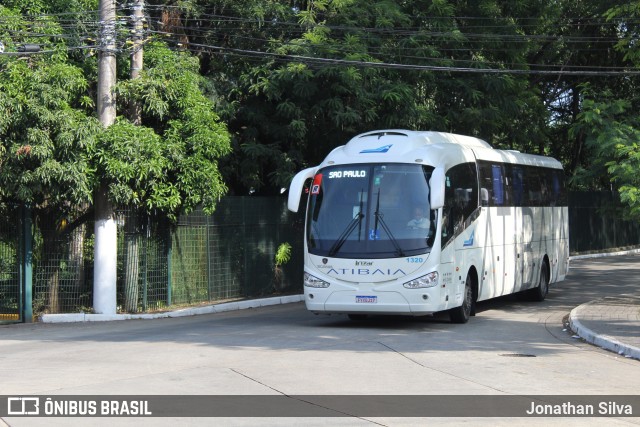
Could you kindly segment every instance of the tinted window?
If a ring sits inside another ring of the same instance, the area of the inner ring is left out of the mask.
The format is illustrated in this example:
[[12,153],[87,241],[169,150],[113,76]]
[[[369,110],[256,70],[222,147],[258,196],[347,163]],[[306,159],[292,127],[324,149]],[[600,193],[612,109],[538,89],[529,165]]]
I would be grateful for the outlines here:
[[391,258],[425,253],[429,251],[435,229],[434,217],[429,204],[429,181],[433,168],[419,165],[391,164],[358,164],[326,167],[319,171],[314,178],[311,188],[307,224],[307,240],[309,253],[322,256],[352,258],[360,257],[375,258]]
[[536,167],[523,165],[505,164],[495,162],[479,161],[478,166],[480,178],[480,186],[489,194],[489,206],[542,206],[563,205],[567,204],[566,190],[564,184],[564,171],[557,169]]
[[475,163],[467,163],[453,166],[446,172],[445,204],[443,212],[442,243],[443,245],[461,228],[465,221],[474,211],[478,205],[478,183]]

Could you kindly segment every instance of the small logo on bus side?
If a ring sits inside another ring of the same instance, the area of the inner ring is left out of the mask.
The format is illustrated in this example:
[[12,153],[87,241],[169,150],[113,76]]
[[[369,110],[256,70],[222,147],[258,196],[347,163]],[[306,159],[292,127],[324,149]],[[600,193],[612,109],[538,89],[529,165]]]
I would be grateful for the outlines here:
[[360,151],[360,154],[377,153],[385,153],[389,151],[393,144],[388,144],[390,145],[387,145],[372,149],[367,149]]
[[463,247],[473,246],[474,240],[474,236],[475,230],[473,230],[469,238],[463,242]]

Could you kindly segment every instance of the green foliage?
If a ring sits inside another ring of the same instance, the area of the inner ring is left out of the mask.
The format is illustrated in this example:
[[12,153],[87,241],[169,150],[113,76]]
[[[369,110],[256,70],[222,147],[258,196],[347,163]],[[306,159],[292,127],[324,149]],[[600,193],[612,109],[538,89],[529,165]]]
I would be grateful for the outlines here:
[[[280,9],[274,20],[297,24],[249,29],[255,37],[272,41],[259,46],[243,46],[257,50],[268,50],[278,55],[291,55],[275,61],[271,56],[259,61],[232,60],[237,73],[228,103],[237,107],[230,115],[229,126],[234,135],[234,152],[223,161],[223,171],[235,193],[246,194],[250,189],[269,194],[287,186],[294,172],[306,166],[319,163],[328,152],[359,132],[380,128],[432,129],[480,136],[502,147],[539,151],[540,146],[551,141],[542,132],[548,115],[538,88],[527,75],[459,74],[373,67],[375,63],[481,68],[527,68],[528,55],[539,52],[540,45],[503,42],[507,36],[515,37],[539,29],[519,16],[537,16],[546,6],[519,2],[507,4],[489,0],[472,4],[440,0],[425,5],[418,1],[405,2],[351,0],[342,2],[314,1],[286,13]],[[339,61],[357,61],[363,65],[345,64]],[[470,41],[482,37],[485,42]],[[264,1],[251,2],[266,5]]]
[[[130,80],[127,54],[119,54],[118,115],[125,116],[133,102],[142,108],[141,129],[133,129],[123,121],[104,133],[94,123],[96,59],[66,48],[68,44],[84,44],[90,28],[82,21],[61,23],[58,13],[96,8],[96,0],[11,0],[0,5],[0,36],[8,50],[15,51],[20,43],[36,42],[55,53],[26,57],[0,56],[0,196],[41,203],[81,202],[89,199],[99,177],[108,177],[113,201],[140,204],[149,209],[164,209],[172,215],[202,203],[209,212],[228,187],[234,195],[252,192],[278,194],[298,169],[319,162],[330,150],[359,132],[379,128],[431,129],[480,136],[498,147],[556,156],[565,164],[568,175],[586,168],[597,172],[589,176],[579,171],[574,182],[584,178],[581,187],[606,186],[615,171],[616,186],[623,188],[623,172],[608,164],[616,155],[631,161],[635,148],[601,150],[590,142],[596,140],[585,124],[597,119],[583,93],[586,82],[594,93],[611,93],[611,99],[628,102],[614,120],[635,129],[630,120],[639,103],[637,76],[592,77],[572,74],[550,75],[534,73],[565,65],[569,71],[605,67],[630,68],[638,65],[637,2],[601,0],[540,2],[492,0],[462,1],[317,0],[301,2],[210,0],[184,0],[167,10],[178,23],[165,26],[167,45],[150,38],[144,44],[144,69],[137,80]],[[531,75],[454,71],[476,69],[534,71]],[[167,47],[178,40],[198,55]],[[154,22],[162,21],[160,7],[148,9]],[[414,66],[449,68],[449,72],[410,69]],[[611,142],[611,134],[603,122],[599,127]],[[132,138],[141,142],[131,149]]]
[[593,94],[589,92],[590,97],[585,99],[582,104],[582,111],[578,116],[578,120],[572,129],[572,133],[581,133],[585,135],[586,144],[591,154],[591,162],[587,168],[579,168],[573,181],[588,188],[596,188],[601,185],[607,188],[611,182],[616,186],[620,194],[621,201],[627,205],[627,217],[636,220],[640,220],[640,154],[640,122],[635,115],[628,113],[632,104],[627,100],[613,99],[610,93]]
[[[212,36],[207,39],[212,45],[237,49],[235,55],[204,55],[208,60],[205,74],[214,81],[225,84],[229,90],[220,96],[233,138],[234,152],[221,163],[232,192],[246,194],[250,189],[269,194],[285,187],[294,171],[318,162],[333,148],[359,132],[379,128],[431,129],[480,136],[498,147],[555,156],[565,164],[569,176],[579,165],[588,163],[582,135],[569,133],[580,112],[581,85],[589,81],[597,90],[611,89],[619,99],[637,98],[637,77],[612,76],[607,79],[589,76],[536,74],[541,71],[563,67],[570,71],[608,67],[625,67],[633,63],[638,46],[634,20],[638,12],[637,2],[591,0],[583,2],[565,0],[550,2],[487,0],[468,2],[445,0],[391,2],[358,0],[293,2],[289,8],[268,0],[250,0],[243,2],[213,1],[198,12],[222,14],[240,19],[242,23],[224,28],[224,22],[202,21]],[[372,66],[377,63],[462,69],[533,70],[533,74],[468,73],[382,68]],[[274,56],[242,56],[243,51],[266,51]],[[202,37],[200,28],[190,36]]]
[[138,79],[122,81],[118,86],[117,90],[123,111],[130,102],[138,102],[142,110],[142,126],[138,128],[123,120],[113,129],[108,129],[100,149],[96,153],[101,173],[111,181],[111,196],[120,203],[142,204],[149,210],[158,209],[172,216],[180,212],[189,212],[201,203],[207,213],[213,212],[216,203],[227,190],[217,166],[217,159],[230,151],[229,136],[225,126],[215,112],[214,106],[203,92],[203,81],[198,72],[199,62],[187,53],[171,51],[163,43],[150,43],[145,48],[145,68]]
[[610,22],[617,23],[624,23],[618,26],[621,36],[616,45],[617,50],[624,55],[624,59],[629,61],[637,66],[640,64],[640,45],[638,41],[639,34],[638,33],[637,25],[625,24],[624,21],[636,22],[640,16],[640,2],[636,1],[632,1],[619,5],[615,6],[605,12],[605,16]]
[[284,273],[282,266],[290,260],[291,256],[291,252],[292,246],[287,242],[283,242],[285,243],[280,244],[277,250],[274,258],[275,262],[273,269],[273,281],[274,289],[276,292],[280,291],[283,285]]
[[[121,80],[117,87],[119,117],[128,110],[130,103],[137,102],[142,108],[142,126],[134,126],[122,117],[111,127],[104,129],[95,117],[95,93],[90,79],[95,79],[95,59],[83,58],[80,64],[68,55],[61,37],[39,38],[36,43],[55,52],[26,57],[0,56],[0,199],[24,202],[49,212],[73,210],[90,202],[101,179],[108,184],[110,197],[117,205],[133,205],[164,212],[171,217],[182,211],[189,211],[200,204],[210,213],[226,189],[217,165],[218,158],[229,152],[229,136],[205,90],[206,85],[199,73],[199,61],[188,53],[171,51],[164,44],[151,42],[145,46],[145,69],[139,80]],[[15,35],[17,31],[35,26],[15,10],[44,13],[46,3],[14,1],[15,11],[0,6],[0,15],[7,18],[0,21],[0,34]],[[65,32],[52,16],[38,18],[37,28],[44,34],[60,34]],[[16,51],[18,43],[33,42],[28,39],[19,40],[15,37],[8,37],[7,50]],[[48,5],[54,9],[61,6],[55,2]],[[87,6],[77,1],[72,7]]]
[[287,242],[283,242],[285,243],[280,244],[276,252],[275,257],[275,266],[281,266],[285,264],[290,260],[291,256],[291,252],[292,246]]
[[94,184],[93,168],[86,151],[94,145],[96,136],[100,129],[97,120],[84,112],[81,102],[89,85],[81,70],[61,59],[40,57],[27,60],[6,61],[0,73],[0,166],[0,199],[24,202],[37,206],[51,205],[60,208],[81,204],[90,201]]

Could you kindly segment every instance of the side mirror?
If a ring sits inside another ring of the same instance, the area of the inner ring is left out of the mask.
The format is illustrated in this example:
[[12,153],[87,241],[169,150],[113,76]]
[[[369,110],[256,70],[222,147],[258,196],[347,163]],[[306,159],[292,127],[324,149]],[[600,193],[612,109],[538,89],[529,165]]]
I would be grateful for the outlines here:
[[445,176],[445,172],[443,167],[437,167],[433,172],[431,178],[429,182],[430,186],[430,201],[431,209],[438,209],[444,206],[445,186],[446,179]]
[[301,197],[304,186],[305,180],[313,178],[316,168],[308,168],[301,171],[297,174],[293,178],[289,188],[288,201],[288,209],[292,212],[298,212]]
[[488,206],[489,206],[489,194],[487,189],[485,188],[481,188],[480,190],[481,202],[481,206],[485,207]]

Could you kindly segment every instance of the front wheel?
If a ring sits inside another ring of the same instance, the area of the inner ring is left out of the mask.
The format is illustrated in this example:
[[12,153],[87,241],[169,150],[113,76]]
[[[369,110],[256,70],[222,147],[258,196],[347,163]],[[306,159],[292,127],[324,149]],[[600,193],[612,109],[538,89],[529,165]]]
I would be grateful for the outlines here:
[[450,321],[453,323],[467,323],[472,313],[473,309],[474,302],[473,297],[472,280],[470,275],[468,275],[465,282],[465,286],[463,300],[461,306],[453,308],[449,310]]

